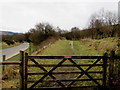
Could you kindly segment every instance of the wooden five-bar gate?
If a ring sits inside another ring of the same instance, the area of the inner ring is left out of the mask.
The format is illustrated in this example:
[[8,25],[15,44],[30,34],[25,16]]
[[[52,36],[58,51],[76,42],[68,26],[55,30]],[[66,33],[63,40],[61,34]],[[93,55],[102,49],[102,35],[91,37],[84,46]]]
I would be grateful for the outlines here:
[[[73,88],[90,87],[106,88],[107,87],[110,85],[111,77],[110,77],[112,73],[113,63],[113,59],[120,59],[120,57],[114,56],[114,54],[112,54],[109,58],[106,52],[104,55],[105,56],[36,56],[28,55],[28,53],[23,54],[25,53],[22,50],[21,53],[21,62],[17,63],[18,64],[20,64],[21,82],[21,86],[22,90],[33,89],[38,89],[48,88],[46,89],[53,88],[66,89]],[[55,70],[60,67],[67,67],[67,68],[71,67],[75,67],[79,70],[77,71],[69,71],[64,72],[60,71],[56,72]],[[57,64],[43,64],[39,61],[44,59],[50,60],[52,59],[56,59],[54,60],[60,59]],[[65,74],[79,74],[74,78],[69,78],[65,79],[64,76],[62,79],[55,76],[56,74],[61,76]],[[85,85],[81,86],[78,82],[77,86],[73,86],[75,85],[74,83],[78,81],[82,81],[80,82],[88,81],[92,81],[95,85]],[[93,59],[93,60],[92,64],[80,64],[76,63],[76,59],[77,60],[80,62],[82,60],[87,60],[89,59]],[[53,82],[57,83],[57,86],[49,87],[51,86],[46,87],[44,86],[48,83],[46,82]],[[94,67],[97,67],[103,69],[99,71],[96,70],[92,71],[89,70]],[[101,77],[95,77],[96,74],[100,74],[103,76]],[[34,71],[29,72],[29,70],[32,66],[34,69],[33,69]],[[64,62],[68,61],[72,64],[67,64]],[[81,77],[85,75],[88,78],[83,78]],[[36,69],[40,69],[40,72],[36,71],[35,73]],[[46,79],[48,76],[52,78],[50,79]],[[10,64],[12,62],[8,63],[6,61],[6,64]],[[35,77],[37,77],[37,80],[34,80]],[[43,85],[41,84],[45,82],[45,85]],[[65,83],[65,82],[70,82],[66,84]],[[52,68],[48,69],[46,69],[50,67]],[[109,73],[108,77],[107,79],[107,75]],[[109,68],[107,67],[109,64]],[[2,63],[5,64],[5,62]],[[13,63],[16,64],[15,62]],[[42,69],[42,73],[41,71]],[[87,68],[84,68],[85,67]],[[107,82],[108,81],[110,82]]]
[[[29,56],[26,52],[25,56],[25,60],[21,61],[23,62],[23,67],[25,67],[25,69],[23,71],[24,75],[23,80],[23,86],[25,90],[28,89],[35,89],[36,87],[39,83],[50,82],[57,82],[61,89],[62,88],[71,88],[75,86],[71,86],[77,81],[93,81],[93,83],[95,83],[97,87],[106,87],[106,83],[107,67],[107,58],[106,54],[105,56]],[[73,72],[53,72],[59,67],[76,67],[80,70],[76,72],[71,71]],[[76,78],[72,79],[70,78],[66,80],[63,76],[63,79],[60,79],[54,76],[56,74],[72,74],[72,73],[76,74],[80,73],[79,74]],[[39,63],[38,58],[39,60],[44,59],[61,59],[61,61],[60,61],[56,64],[43,64]],[[97,59],[91,64],[77,64],[74,59]],[[31,72],[29,73],[28,69],[31,67],[37,67],[43,70],[44,71],[43,73],[39,72],[33,72],[35,73]],[[102,71],[90,71],[89,73],[89,70],[93,67],[95,66],[102,66]],[[29,80],[28,77],[32,75],[32,76],[35,75],[40,75],[43,74],[43,76],[42,76],[35,81],[36,80]],[[95,78],[90,75],[90,73],[94,73],[94,74],[98,73],[102,74],[102,78]],[[72,64],[68,65],[70,64],[64,64],[65,60],[66,61],[69,60]],[[79,79],[84,75],[85,75],[89,78],[87,79]],[[52,80],[48,80],[44,79],[48,76],[49,76],[53,79]],[[71,82],[67,85],[64,85],[63,82],[69,82],[67,81]],[[83,66],[88,66],[85,71],[82,67]],[[53,67],[49,70],[48,70],[44,67]],[[32,62],[35,64],[28,64],[28,62]],[[98,80],[102,80],[102,83],[99,83]],[[28,83],[33,83],[29,86],[28,88]],[[91,86],[83,86],[82,87],[93,87]],[[102,61],[102,63],[98,64],[97,63],[99,62]],[[51,88],[49,87],[43,87],[46,88]],[[81,87],[82,86],[79,86],[78,87],[78,88]],[[58,88],[56,87],[51,87],[54,88]],[[38,88],[40,88],[39,86]],[[43,88],[42,86],[41,88]]]

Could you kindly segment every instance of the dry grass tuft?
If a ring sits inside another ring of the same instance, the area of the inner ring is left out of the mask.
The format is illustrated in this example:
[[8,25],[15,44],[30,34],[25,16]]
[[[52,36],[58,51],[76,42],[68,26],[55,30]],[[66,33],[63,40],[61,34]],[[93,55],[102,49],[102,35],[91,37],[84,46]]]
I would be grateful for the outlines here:
[[19,66],[16,66],[12,65],[10,66],[6,66],[4,72],[3,70],[2,79],[2,87],[5,88],[18,88],[20,86],[19,83],[19,77],[20,79],[19,74]]
[[19,71],[15,69],[19,68],[16,66],[7,66],[6,68],[5,66],[5,71],[3,71],[2,81],[3,80],[11,80],[15,78],[19,73]]

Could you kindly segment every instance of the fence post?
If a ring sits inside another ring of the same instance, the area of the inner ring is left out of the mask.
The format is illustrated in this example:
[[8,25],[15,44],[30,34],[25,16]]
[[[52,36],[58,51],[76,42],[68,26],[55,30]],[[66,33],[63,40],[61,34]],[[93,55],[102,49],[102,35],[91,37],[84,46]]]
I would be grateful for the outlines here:
[[[3,55],[3,63],[6,59],[6,55]],[[3,65],[2,69],[3,67],[3,72],[5,70],[5,66]]]
[[27,70],[28,58],[28,53],[25,53],[24,66],[25,64],[25,79],[24,77],[25,85],[24,83],[25,87],[24,85],[24,90],[27,90]]
[[29,55],[31,55],[31,41],[29,44]]
[[24,62],[23,64],[24,60],[24,51],[20,51],[20,62],[21,60],[20,69],[20,76],[21,74],[20,81],[20,86],[21,90],[24,90],[23,86],[24,88]]
[[106,85],[107,77],[106,78],[107,72],[107,61],[108,53],[106,53],[104,54],[103,63],[103,87],[104,87],[108,86]]
[[113,75],[114,71],[113,73],[114,69],[114,61],[115,51],[112,50],[110,54],[109,67],[109,86],[112,86]]

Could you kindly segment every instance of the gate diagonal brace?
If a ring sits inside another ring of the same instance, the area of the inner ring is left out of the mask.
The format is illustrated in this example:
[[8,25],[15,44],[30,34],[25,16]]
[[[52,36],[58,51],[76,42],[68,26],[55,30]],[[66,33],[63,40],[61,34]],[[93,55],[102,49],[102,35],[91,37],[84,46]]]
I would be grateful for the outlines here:
[[[89,75],[87,71],[93,67],[99,60],[100,62],[100,59],[98,59],[90,66],[85,70],[84,70],[76,64],[73,60],[69,58],[68,60],[75,65],[78,69],[82,71],[82,72],[76,79],[80,78],[81,77],[85,74],[86,75],[99,86],[102,86],[100,84]],[[67,87],[71,87],[71,85],[76,81],[71,81],[73,82],[69,83]]]
[[[53,71],[58,67],[62,65],[62,63],[64,63],[67,59],[64,58],[61,62],[60,62],[54,67],[49,71],[47,71],[47,73],[37,81],[29,88],[29,90],[36,86],[39,82],[42,82],[44,78],[48,76],[48,75],[51,76],[52,71]],[[62,84],[63,86],[61,87],[65,87],[61,82],[59,82],[60,86]],[[35,62],[37,61],[33,60],[33,59],[31,60],[36,61],[33,63],[36,63],[39,67],[38,63]],[[56,79],[53,75],[52,78]],[[42,66],[42,68],[43,68],[43,67]],[[45,69],[45,71],[46,71],[46,70]],[[57,81],[58,83],[58,80]],[[60,85],[60,83],[61,83],[61,84]]]
[[[37,66],[45,72],[48,73],[48,72],[44,67],[40,66],[38,62],[37,62],[33,59],[31,59]],[[54,79],[52,80],[54,80],[60,85],[63,87],[65,87],[64,84],[62,84],[59,80],[55,80],[57,79],[51,74],[48,75],[52,78]]]

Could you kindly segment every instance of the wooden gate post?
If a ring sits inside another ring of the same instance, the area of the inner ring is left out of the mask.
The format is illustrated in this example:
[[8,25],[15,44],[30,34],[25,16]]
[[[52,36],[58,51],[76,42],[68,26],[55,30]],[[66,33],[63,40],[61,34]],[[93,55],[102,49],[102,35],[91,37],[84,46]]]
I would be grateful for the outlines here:
[[109,66],[109,86],[112,86],[113,75],[114,67],[114,61],[115,51],[111,51],[110,55]]
[[24,66],[25,64],[25,75],[24,82],[25,80],[24,86],[24,90],[27,90],[27,70],[28,58],[28,53],[25,53]]
[[106,85],[107,77],[106,78],[107,72],[107,61],[108,53],[106,53],[104,54],[103,63],[103,87],[104,87],[108,86]]
[[29,54],[30,56],[32,52],[31,49],[31,41],[29,44]]
[[23,86],[24,88],[24,62],[23,64],[24,60],[24,51],[20,51],[20,62],[21,60],[20,69],[20,76],[21,74],[20,81],[20,86],[21,90],[24,90]]
[[[6,59],[6,55],[3,55],[3,63]],[[5,66],[3,65],[2,69],[3,68],[2,70],[4,71],[5,70]]]

